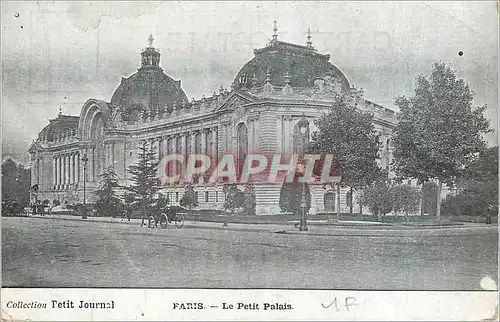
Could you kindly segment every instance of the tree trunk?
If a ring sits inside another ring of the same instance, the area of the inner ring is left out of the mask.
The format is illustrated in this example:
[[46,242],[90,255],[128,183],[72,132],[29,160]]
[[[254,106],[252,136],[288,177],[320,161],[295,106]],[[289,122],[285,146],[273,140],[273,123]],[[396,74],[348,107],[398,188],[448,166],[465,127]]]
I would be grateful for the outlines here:
[[437,184],[437,192],[436,209],[436,219],[439,220],[440,220],[440,214],[441,196],[442,184],[440,179],[438,179]]
[[419,210],[420,216],[423,216],[424,212],[423,202],[424,198],[424,183],[422,183],[421,186],[420,204],[420,208]]
[[341,209],[340,199],[341,201],[340,194],[341,190],[340,188],[340,184],[337,184],[337,221],[341,220],[340,219]]
[[354,188],[350,187],[350,204],[349,207],[350,205],[349,213],[351,217],[353,214],[353,189]]

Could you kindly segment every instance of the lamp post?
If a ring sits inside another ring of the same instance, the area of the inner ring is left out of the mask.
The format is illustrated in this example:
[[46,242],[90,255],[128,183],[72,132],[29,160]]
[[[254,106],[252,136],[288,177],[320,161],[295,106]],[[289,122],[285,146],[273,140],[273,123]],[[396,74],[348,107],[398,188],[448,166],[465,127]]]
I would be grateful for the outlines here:
[[83,202],[84,208],[85,210],[86,200],[86,175],[87,165],[88,159],[86,154],[85,153],[81,159],[81,160],[83,163],[84,172],[83,175]]
[[[299,231],[308,231],[307,220],[307,208],[306,189],[306,184],[305,179],[302,184],[301,205],[300,204],[301,212],[301,217],[300,222]],[[309,122],[306,118],[304,113],[301,119],[298,123],[299,128],[301,135],[301,158],[304,162],[305,146],[307,141],[307,137],[309,128]],[[305,172],[305,163],[304,166],[304,170]]]

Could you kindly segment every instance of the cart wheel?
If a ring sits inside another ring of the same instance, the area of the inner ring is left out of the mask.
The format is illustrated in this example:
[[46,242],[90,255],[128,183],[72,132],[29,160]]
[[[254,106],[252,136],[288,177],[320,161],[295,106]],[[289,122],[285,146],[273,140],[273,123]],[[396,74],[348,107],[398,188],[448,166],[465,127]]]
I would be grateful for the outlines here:
[[168,219],[166,214],[162,213],[160,216],[159,223],[160,223],[160,227],[163,228],[167,228]]
[[28,210],[27,209],[23,209],[23,215],[25,216],[29,216],[30,214]]
[[175,226],[177,229],[181,229],[183,227],[184,223],[184,215],[182,214],[178,214],[175,216],[175,220],[174,222]]
[[149,216],[148,221],[148,228],[154,228],[156,224],[156,221],[154,217],[153,216]]

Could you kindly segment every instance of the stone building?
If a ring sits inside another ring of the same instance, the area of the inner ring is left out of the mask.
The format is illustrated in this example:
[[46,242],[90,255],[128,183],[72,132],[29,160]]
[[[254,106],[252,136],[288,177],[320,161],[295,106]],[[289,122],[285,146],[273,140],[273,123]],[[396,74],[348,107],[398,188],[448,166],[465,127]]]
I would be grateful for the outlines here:
[[[314,131],[313,120],[330,107],[336,94],[343,90],[354,93],[359,109],[372,112],[374,116],[374,124],[382,139],[381,166],[387,168],[391,160],[390,136],[396,121],[395,112],[364,99],[362,90],[353,88],[343,73],[329,61],[331,55],[319,53],[313,46],[309,35],[305,46],[279,41],[275,28],[271,41],[265,47],[254,50],[254,58],[244,65],[237,74],[229,90],[222,87],[208,97],[189,101],[181,86],[181,82],[167,75],[160,66],[160,53],[154,46],[150,35],[149,46],[141,52],[141,68],[128,78],[123,78],[109,101],[89,98],[83,105],[80,116],[59,115],[43,128],[28,150],[31,155],[32,184],[39,184],[39,192],[32,198],[66,201],[79,204],[83,199],[83,182],[85,177],[87,201],[95,198],[92,192],[99,184],[99,175],[106,166],[113,166],[122,185],[130,184],[127,168],[137,161],[138,145],[147,142],[155,145],[159,158],[168,153],[203,153],[215,158],[232,152],[241,157],[249,153],[282,154],[298,153],[303,144],[297,123],[303,118],[309,120],[310,127],[307,136]],[[312,197],[311,213],[334,211],[339,207],[344,211],[348,211],[347,189],[341,191],[340,205],[336,202],[335,191],[314,185],[311,189]],[[279,203],[280,184],[256,183],[257,214],[275,214],[280,212]],[[201,208],[221,208],[223,201],[222,184],[195,184]],[[183,186],[170,185],[163,188],[172,203],[179,202],[183,192]],[[82,158],[85,154],[88,160],[85,173]]]

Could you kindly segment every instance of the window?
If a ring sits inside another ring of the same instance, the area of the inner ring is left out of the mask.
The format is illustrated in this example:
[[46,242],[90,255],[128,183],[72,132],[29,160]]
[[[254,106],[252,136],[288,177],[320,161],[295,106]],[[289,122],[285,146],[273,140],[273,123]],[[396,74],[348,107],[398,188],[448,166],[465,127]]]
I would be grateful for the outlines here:
[[208,203],[209,201],[209,193],[207,190],[205,193],[205,203]]
[[131,157],[132,156],[132,152],[130,152],[129,156]]

